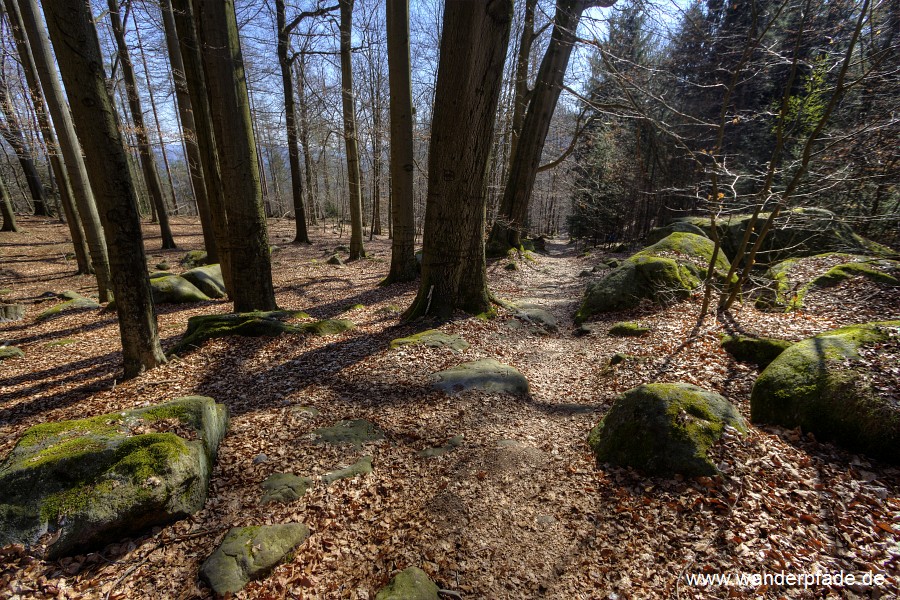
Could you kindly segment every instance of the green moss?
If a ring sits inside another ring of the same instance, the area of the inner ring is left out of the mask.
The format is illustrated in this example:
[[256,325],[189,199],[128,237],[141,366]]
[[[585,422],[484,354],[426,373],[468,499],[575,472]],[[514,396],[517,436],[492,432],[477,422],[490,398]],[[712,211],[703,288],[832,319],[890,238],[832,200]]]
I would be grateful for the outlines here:
[[67,300],[41,312],[36,318],[37,323],[57,316],[63,313],[70,312],[81,311],[99,308],[99,304],[88,298],[79,296],[75,293],[75,297]]
[[0,361],[5,359],[16,358],[21,358],[25,356],[24,352],[20,349],[14,346],[0,346]]
[[611,327],[608,333],[610,336],[623,337],[637,337],[642,336],[650,332],[649,328],[641,326],[633,322],[618,322]]
[[[705,269],[712,258],[715,245],[709,238],[691,233],[683,232],[674,232],[656,243],[639,252],[634,256],[664,256],[672,252],[681,259],[694,262],[700,259],[700,267]],[[723,250],[719,250],[716,262],[716,269],[723,275],[729,270],[730,264]]]
[[741,335],[733,336],[723,336],[721,343],[722,347],[738,361],[754,363],[762,370],[766,367],[794,342],[779,339],[762,337],[760,338]]
[[51,445],[30,458],[24,466],[30,468],[36,468],[49,463],[66,459],[77,459],[92,453],[103,450],[107,444],[89,436],[80,436],[60,441]]
[[475,315],[475,318],[482,321],[488,321],[492,320],[498,316],[496,309],[492,308],[484,312]]
[[344,309],[344,312],[348,312],[356,310],[364,309],[365,307],[366,306],[360,303],[356,303],[348,306]]
[[[826,287],[830,287],[835,286],[844,281],[857,276],[865,277],[873,281],[896,286],[900,284],[900,280],[877,268],[866,262],[855,262],[837,265],[812,281],[809,286]],[[900,263],[895,265],[900,268]]]
[[536,259],[533,252],[532,253],[533,248],[531,249],[527,249],[523,251],[522,255],[525,260],[529,262],[536,262]]
[[439,600],[439,587],[429,579],[426,573],[417,567],[409,567],[395,576],[388,585],[377,593],[375,600]]
[[302,326],[295,326],[284,323],[280,319],[309,317],[304,313],[300,313],[284,311],[276,311],[264,312],[257,311],[245,313],[234,313],[222,315],[203,315],[192,317],[188,320],[188,327],[182,338],[170,352],[177,353],[193,348],[198,347],[207,340],[227,336],[237,336],[258,337],[263,336],[276,337],[284,333],[301,333],[305,331]]
[[163,474],[174,459],[189,454],[189,449],[185,440],[172,433],[151,433],[128,438],[117,448],[115,453],[116,463],[113,468],[114,472],[138,481],[145,480],[151,476]]
[[45,423],[34,426],[28,429],[19,441],[17,446],[25,448],[40,444],[51,438],[65,436],[66,434],[75,435],[93,434],[99,436],[111,436],[120,432],[121,416],[109,414],[90,418],[77,420]]
[[94,485],[85,485],[81,487],[66,490],[47,496],[41,504],[39,514],[42,521],[49,523],[57,523],[62,516],[75,514],[86,508],[99,497],[108,494],[114,490],[114,481],[107,480]]
[[456,351],[461,351],[466,349],[470,346],[466,341],[459,336],[446,334],[438,330],[428,330],[405,337],[393,339],[390,343],[390,348],[395,349],[403,346],[412,345],[422,345],[430,347],[448,347]]

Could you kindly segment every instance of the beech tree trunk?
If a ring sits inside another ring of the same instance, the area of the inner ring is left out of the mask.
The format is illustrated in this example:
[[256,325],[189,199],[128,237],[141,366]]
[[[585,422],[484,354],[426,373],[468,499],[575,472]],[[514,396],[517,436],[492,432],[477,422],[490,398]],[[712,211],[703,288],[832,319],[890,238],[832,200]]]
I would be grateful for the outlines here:
[[385,284],[414,280],[419,273],[415,253],[414,182],[413,124],[409,38],[409,0],[387,0],[386,13],[389,80],[390,142],[390,186],[392,249],[390,272],[385,280]]
[[144,122],[143,113],[132,62],[126,42],[117,0],[108,0],[110,19],[117,46],[119,62],[120,62],[129,106],[132,117],[144,179],[151,201],[155,207],[160,228],[163,249],[171,249],[176,247],[170,226],[155,159]]
[[51,53],[48,36],[39,13],[36,0],[17,0],[20,14],[39,79],[53,122],[68,175],[75,203],[88,247],[93,271],[96,275],[100,302],[107,302],[110,285],[110,269],[106,238],[92,191],[80,144],[75,131],[71,114],[61,87],[54,60]]
[[351,46],[352,34],[352,13],[355,0],[340,0],[340,51],[342,91],[341,89],[347,168],[347,176],[349,187],[349,210],[351,219],[350,260],[355,260],[365,257],[365,251],[363,245],[363,223],[360,166],[353,85]]
[[305,98],[306,80],[306,57],[301,54],[298,64],[297,89],[299,102],[299,115],[300,119],[299,136],[304,158],[304,171],[306,183],[306,192],[307,200],[305,204],[307,211],[307,216],[310,224],[316,224],[316,202],[313,192],[313,162],[311,157],[309,139],[309,123],[307,102]]
[[0,73],[0,108],[6,121],[0,124],[0,133],[15,153],[25,178],[34,206],[34,216],[49,216],[45,192],[35,162],[33,152],[24,135],[17,115],[9,99],[8,87],[5,74]]
[[114,292],[123,352],[125,378],[131,378],[166,361],[159,340],[148,275],[136,195],[128,166],[115,109],[105,83],[103,60],[88,0],[73,0],[65,2],[45,2],[44,11],[62,76],[69,98],[76,127],[87,158],[87,169],[99,208],[100,217],[107,233],[112,286]]
[[271,274],[270,254],[260,181],[259,165],[252,125],[248,95],[233,0],[194,0],[194,7],[206,83],[223,187],[229,191],[224,197],[228,228],[227,245],[231,261],[232,291],[235,312],[258,310],[274,310],[276,306]]
[[487,170],[513,11],[512,0],[490,0],[476,3],[450,2],[445,4],[429,156],[428,187],[423,244],[422,281],[416,298],[405,314],[406,318],[429,315],[448,319],[457,308],[472,314],[486,312],[490,306],[486,280],[484,236],[487,190]]
[[9,232],[18,232],[19,230],[16,223],[14,210],[4,181],[0,174],[0,213],[2,213],[2,226],[0,226],[0,231]]

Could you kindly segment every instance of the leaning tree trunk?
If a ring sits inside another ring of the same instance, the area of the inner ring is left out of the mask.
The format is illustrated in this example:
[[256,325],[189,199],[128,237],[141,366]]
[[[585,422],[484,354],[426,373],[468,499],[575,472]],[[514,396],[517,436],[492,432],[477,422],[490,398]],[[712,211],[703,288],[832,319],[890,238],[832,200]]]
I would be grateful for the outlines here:
[[69,98],[76,128],[87,158],[87,169],[99,208],[100,217],[107,234],[111,274],[123,351],[125,378],[133,377],[166,361],[160,345],[145,256],[136,194],[131,176],[115,110],[107,90],[102,69],[103,60],[89,4],[86,0],[77,1],[44,3],[44,11],[61,73]]
[[490,0],[483,3],[448,2],[445,6],[429,156],[428,187],[423,244],[422,281],[416,298],[405,314],[406,319],[429,314],[448,319],[457,308],[476,315],[490,309],[486,278],[484,246],[487,170],[513,10],[512,0]]
[[171,0],[160,0],[165,37],[172,70],[176,100],[183,132],[185,152],[194,194],[202,229],[205,249],[207,253],[207,262],[211,264],[219,262],[214,230],[211,216],[206,183],[204,179],[201,155],[196,130],[195,117],[185,75],[185,66],[177,34]]
[[9,232],[18,232],[19,230],[16,223],[14,210],[4,181],[0,173],[0,213],[2,213],[2,226],[0,226],[0,231]]
[[72,190],[67,172],[60,154],[55,134],[48,115],[36,68],[26,36],[18,5],[14,0],[6,0],[4,4],[6,8],[18,54],[26,79],[33,105],[36,119],[46,146],[51,170],[58,186],[62,206],[72,238],[79,274],[92,274],[91,265],[84,233],[77,209],[74,204]]
[[363,242],[362,202],[358,144],[353,86],[351,46],[352,34],[352,15],[354,0],[340,0],[340,48],[342,89],[341,91],[347,166],[347,177],[349,185],[349,197],[351,222],[350,261],[365,257]]
[[117,46],[119,61],[121,63],[127,98],[138,143],[138,150],[141,162],[142,170],[149,196],[155,208],[160,228],[163,249],[171,249],[176,247],[170,226],[155,159],[144,122],[143,113],[135,75],[125,37],[117,0],[108,0],[110,19]]
[[194,0],[202,57],[223,186],[229,192],[225,197],[228,231],[227,243],[231,260],[234,308],[236,312],[276,309],[272,280],[269,245],[260,184],[259,165],[253,133],[249,102],[233,0]]
[[0,108],[5,118],[5,123],[0,124],[0,133],[15,153],[25,177],[29,192],[34,204],[34,216],[48,216],[46,195],[35,164],[33,152],[24,135],[17,115],[10,101],[5,73],[0,72]]
[[384,283],[415,280],[419,271],[415,256],[414,177],[413,124],[409,38],[409,0],[387,0],[386,14],[390,101],[390,167],[392,238],[392,253],[390,271]]
[[508,249],[521,246],[521,235],[526,226],[528,207],[538,170],[545,141],[561,91],[564,77],[576,38],[576,30],[583,11],[590,6],[611,6],[615,1],[567,0],[557,0],[554,26],[549,44],[541,63],[520,132],[514,138],[514,150],[510,158],[510,168],[499,212],[491,232],[488,244],[491,254],[505,254]]
[[106,238],[90,184],[86,167],[67,102],[61,87],[45,29],[39,11],[36,0],[18,0],[18,5],[38,76],[55,128],[73,192],[75,204],[81,221],[91,260],[91,265],[96,276],[100,302],[107,302],[110,285],[110,270]]

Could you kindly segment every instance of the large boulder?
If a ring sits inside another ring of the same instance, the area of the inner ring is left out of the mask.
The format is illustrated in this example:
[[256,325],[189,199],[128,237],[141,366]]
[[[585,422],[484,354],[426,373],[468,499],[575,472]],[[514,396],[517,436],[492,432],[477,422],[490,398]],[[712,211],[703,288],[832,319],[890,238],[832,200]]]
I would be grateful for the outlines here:
[[[895,398],[897,378],[890,370],[896,368],[896,358],[900,353],[900,321],[884,321],[847,327],[826,332],[794,344],[778,356],[760,375],[753,388],[751,396],[751,417],[754,422],[801,428],[812,433],[820,440],[833,441],[849,449],[896,463],[900,461],[900,409]],[[879,366],[878,357],[888,364]]]
[[150,279],[151,293],[154,304],[171,303],[183,303],[196,302],[210,300],[210,298],[187,280],[177,275],[158,277]]
[[780,338],[757,337],[737,334],[723,337],[720,345],[739,362],[747,362],[756,364],[760,369],[764,369],[784,351],[794,343]]
[[507,393],[515,395],[529,395],[529,383],[523,374],[513,367],[500,363],[493,359],[484,359],[475,361],[464,363],[452,368],[436,373],[436,380],[431,386],[449,394],[453,394],[470,390],[477,390],[492,393]]
[[608,463],[616,466],[631,467],[648,474],[667,476],[678,474],[689,476],[708,476],[717,474],[718,470],[707,455],[708,449],[721,438],[726,425],[743,432],[747,426],[736,408],[720,395],[686,383],[652,383],[636,387],[619,396],[606,416],[590,433],[588,441],[599,463]]
[[218,596],[223,596],[239,591],[251,580],[263,577],[283,560],[289,553],[303,542],[309,535],[309,528],[300,522],[265,526],[236,527],[229,530],[219,546],[201,567],[200,574]]
[[213,264],[211,265],[197,267],[184,272],[181,276],[192,284],[207,296],[216,299],[225,297],[226,293],[222,272],[219,264]]
[[89,298],[82,296],[76,292],[70,291],[66,291],[59,295],[64,301],[40,313],[35,320],[39,322],[56,317],[66,313],[80,312],[99,308],[99,304],[95,301]]
[[393,577],[387,586],[377,593],[376,600],[439,600],[439,588],[428,576],[425,572],[416,567],[409,567]]
[[23,544],[50,558],[99,548],[122,537],[185,517],[203,508],[214,460],[227,426],[227,410],[209,397],[182,397],[165,404],[78,420],[46,423],[29,428],[0,467],[0,546],[12,543]]
[[673,233],[690,233],[704,237],[708,237],[704,230],[692,223],[684,221],[675,221],[665,226],[652,228],[648,233],[645,239],[646,244],[650,245],[655,244]]
[[[756,258],[757,264],[771,264],[789,258],[815,255],[825,252],[839,252],[870,255],[886,255],[895,254],[890,250],[855,233],[850,226],[832,212],[821,208],[797,208],[782,213],[776,218],[772,229],[763,241]],[[735,256],[752,217],[750,214],[740,214],[718,221],[717,228],[723,249],[728,256]],[[681,221],[700,227],[708,236],[710,232],[709,218],[689,217]],[[761,213],[754,229],[757,233],[771,213]],[[756,239],[755,232],[750,239],[751,245]]]
[[[649,300],[658,304],[663,304],[687,298],[702,282],[713,254],[714,243],[706,237],[690,233],[676,232],[623,261],[604,278],[588,286],[581,306],[576,314],[576,323],[580,323],[595,314],[637,307],[642,300]],[[730,267],[727,258],[719,251],[716,262],[717,275],[724,276]]]
[[171,353],[177,353],[198,347],[209,339],[230,336],[262,337],[260,336],[276,337],[284,333],[303,333],[302,328],[282,322],[286,318],[296,318],[307,317],[306,313],[285,311],[257,311],[245,313],[235,313],[215,315],[200,315],[189,318],[186,332],[182,336],[181,340],[172,348]]

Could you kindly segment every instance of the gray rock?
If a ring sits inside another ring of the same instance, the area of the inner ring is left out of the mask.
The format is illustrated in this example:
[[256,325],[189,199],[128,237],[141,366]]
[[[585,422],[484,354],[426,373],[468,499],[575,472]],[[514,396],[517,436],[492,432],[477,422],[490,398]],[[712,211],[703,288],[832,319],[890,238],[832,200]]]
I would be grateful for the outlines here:
[[6,304],[0,303],[0,323],[7,322],[12,322],[21,320],[24,318],[25,310],[25,306],[21,304]]
[[529,388],[527,380],[516,368],[500,363],[493,359],[484,359],[466,363],[437,373],[437,380],[432,386],[449,394],[453,394],[470,390],[479,390],[491,393],[501,392],[517,395],[529,395]]
[[330,265],[342,266],[345,264],[339,255],[335,254],[327,259],[326,263]]
[[557,321],[554,315],[538,304],[525,302],[515,305],[516,312],[515,316],[537,326],[551,332],[557,331],[558,327]]
[[739,431],[746,431],[746,424],[735,407],[718,394],[684,383],[652,383],[636,387],[619,396],[606,416],[590,433],[588,441],[599,463],[608,463],[616,466],[631,467],[648,474],[667,476],[678,474],[689,476],[711,476],[719,472],[707,455],[707,450],[720,439],[727,425]]
[[232,528],[226,535],[221,544],[203,564],[200,570],[200,575],[219,596],[239,591],[251,580],[263,577],[282,561],[289,553],[303,542],[309,535],[309,528],[300,522],[276,525]]
[[417,453],[419,457],[428,458],[441,456],[449,452],[462,445],[464,440],[464,435],[456,435],[451,438],[442,446],[426,448]]
[[338,469],[330,472],[322,476],[322,481],[327,485],[342,479],[351,478],[360,475],[370,474],[373,470],[372,465],[373,456],[364,456],[355,463],[345,468]]
[[704,230],[697,226],[691,223],[682,221],[676,221],[665,226],[651,229],[647,235],[645,241],[647,245],[652,245],[667,237],[671,234],[676,232],[687,233],[708,237]]
[[219,264],[213,264],[194,268],[184,272],[181,276],[210,298],[222,298],[226,296],[226,292],[221,268]]
[[416,567],[409,567],[392,578],[388,585],[377,593],[376,600],[439,600],[439,588],[427,575],[424,571]]
[[183,397],[165,404],[73,421],[53,422],[35,426],[27,430],[0,467],[0,546],[12,543],[24,544],[51,559],[78,551],[95,550],[114,540],[183,518],[203,507],[213,463],[227,424],[227,410],[209,397]]
[[302,497],[313,483],[311,479],[306,477],[302,477],[288,473],[274,473],[263,482],[262,487],[265,492],[261,499],[261,504],[267,504],[271,502],[290,502]]
[[469,348],[469,344],[462,338],[456,335],[446,334],[438,330],[428,330],[409,336],[395,339],[390,342],[390,347],[393,349],[403,346],[412,345],[423,345],[429,347],[446,347],[456,352],[459,352]]
[[183,303],[196,302],[209,300],[211,299],[191,283],[182,277],[174,276],[158,277],[150,279],[152,300],[155,304],[170,303]]
[[35,319],[39,322],[53,318],[65,313],[85,311],[99,308],[99,304],[93,300],[82,296],[75,292],[71,291],[61,293],[60,297],[67,299],[65,301],[41,312]]
[[270,460],[269,459],[267,455],[263,453],[260,453],[254,457],[252,463],[255,464],[261,464],[266,463]]
[[204,315],[200,315],[189,318],[187,328],[181,339],[171,351],[171,353],[178,353],[201,346],[207,340],[220,337],[233,336],[260,337],[261,336],[276,337],[284,333],[289,333],[299,334],[305,331],[300,327],[283,323],[282,319],[308,317],[307,313],[283,311],[256,312]]
[[317,444],[326,443],[334,445],[351,444],[359,450],[364,444],[384,439],[384,434],[375,424],[363,419],[341,421],[332,426],[318,429],[312,433],[316,436],[313,442]]

